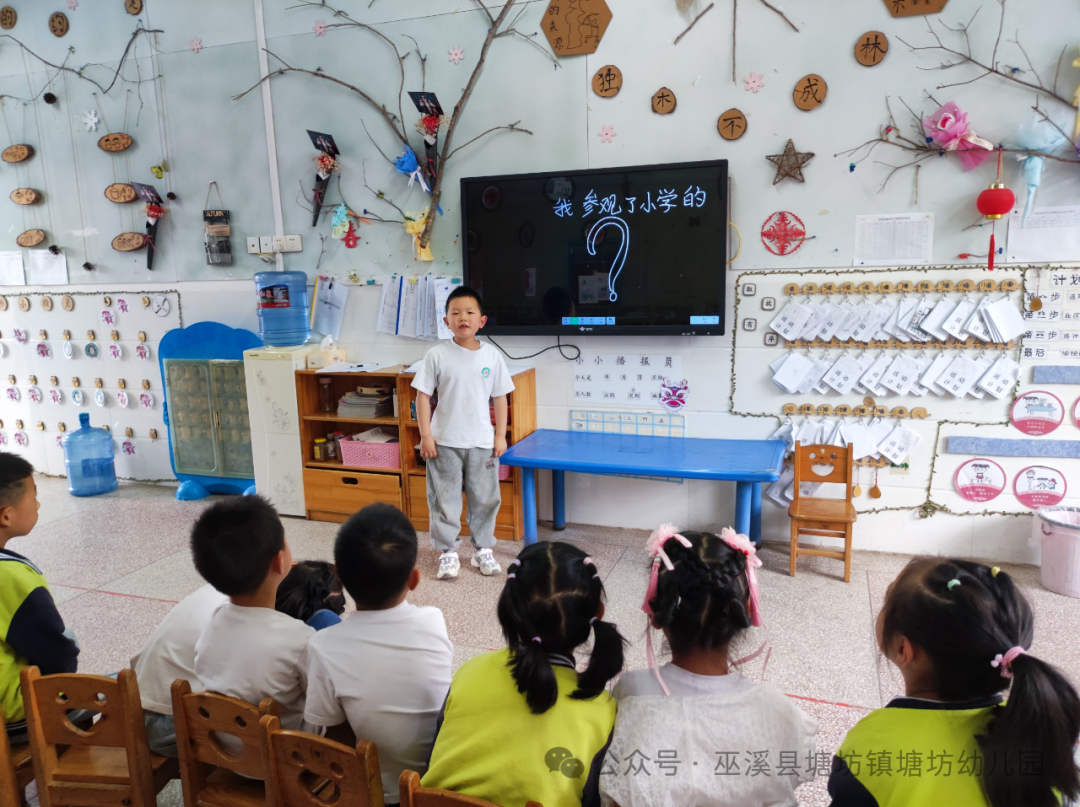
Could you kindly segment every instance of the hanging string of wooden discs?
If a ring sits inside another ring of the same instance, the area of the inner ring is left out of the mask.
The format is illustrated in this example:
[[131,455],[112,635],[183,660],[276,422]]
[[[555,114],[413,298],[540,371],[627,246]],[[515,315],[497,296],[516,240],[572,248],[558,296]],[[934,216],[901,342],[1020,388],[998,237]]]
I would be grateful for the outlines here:
[[[80,220],[80,233],[82,240],[84,259],[83,268],[88,271],[93,268],[89,260],[81,189],[77,151],[75,141],[74,122],[70,120],[70,113],[66,113],[69,119],[68,126],[70,138],[77,200]],[[69,88],[67,74],[63,73],[64,95],[66,101],[72,97]]]
[[[38,104],[29,103],[34,115],[37,149],[40,155],[42,169],[41,173],[44,198],[45,217],[48,223],[47,232],[55,238],[51,215],[51,196],[48,186],[47,173],[44,168],[45,164],[44,143],[41,133],[42,129],[40,122]],[[24,65],[24,72],[31,95],[36,98],[29,80],[32,73],[28,62],[26,48],[21,48],[21,54]],[[35,227],[38,221],[36,209],[33,214]],[[47,87],[57,76],[53,76],[45,85]],[[37,207],[37,205],[29,205],[29,207]],[[57,71],[58,74],[63,71]]]
[[1035,293],[1031,299],[1029,305],[1031,311],[1039,311],[1043,306],[1040,296],[1041,276],[1042,272],[1040,268],[1035,271],[1036,280]]
[[[18,187],[24,187],[29,185],[29,179],[28,168],[20,162],[13,163],[16,175],[16,182]],[[16,141],[12,134],[8,119],[6,112],[6,105],[7,97],[0,97],[0,115],[2,115],[4,125],[7,136],[7,144],[14,145]],[[23,221],[23,233],[28,229],[26,225],[27,206],[20,206],[20,211]],[[25,143],[26,115],[25,103],[23,106],[23,127],[22,138],[17,142]],[[26,174],[27,182],[23,183],[22,169],[26,169]]]

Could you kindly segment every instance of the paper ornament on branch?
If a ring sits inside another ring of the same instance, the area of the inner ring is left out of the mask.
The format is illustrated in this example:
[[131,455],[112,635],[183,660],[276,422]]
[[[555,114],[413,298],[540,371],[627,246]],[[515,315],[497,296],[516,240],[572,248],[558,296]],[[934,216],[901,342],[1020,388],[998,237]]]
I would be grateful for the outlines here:
[[423,230],[425,220],[429,209],[425,208],[425,210],[418,214],[406,214],[404,224],[406,232],[414,237],[414,242],[416,249],[416,259],[422,261],[433,261],[433,255],[429,246],[421,247],[420,242],[420,236]]
[[316,174],[315,185],[313,189],[313,227],[317,226],[319,217],[331,174],[339,168],[336,158],[340,153],[332,135],[307,130],[308,135],[316,149],[321,153],[315,158],[316,164]]
[[[1031,120],[1019,128],[1013,138],[1015,147],[1023,150],[1048,153],[1065,144],[1067,140],[1053,125],[1043,118],[1032,116]],[[1043,156],[1018,154],[1017,159],[1022,165],[1027,186],[1027,195],[1022,224],[1026,225],[1028,217],[1032,209],[1036,193],[1040,185],[1045,161]]]
[[965,171],[969,171],[981,164],[990,157],[994,147],[992,143],[977,136],[969,126],[967,115],[953,102],[947,102],[928,117],[923,119],[923,129],[928,142],[932,142],[947,151],[958,151]]
[[[151,248],[147,250],[147,269],[152,270],[153,261],[156,251],[155,239],[160,219],[168,210],[162,206],[162,199],[153,186],[139,183],[131,183],[138,197],[146,203],[145,211],[146,219],[145,226],[146,234],[143,243]],[[116,239],[114,239],[114,249],[116,244]]]

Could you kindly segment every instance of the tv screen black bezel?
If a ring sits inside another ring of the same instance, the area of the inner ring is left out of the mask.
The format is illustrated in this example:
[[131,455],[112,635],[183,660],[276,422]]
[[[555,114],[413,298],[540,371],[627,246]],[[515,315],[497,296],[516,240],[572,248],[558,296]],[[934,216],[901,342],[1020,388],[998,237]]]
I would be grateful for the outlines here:
[[[578,325],[555,325],[523,326],[487,324],[478,335],[565,336],[580,334],[619,336],[648,335],[670,335],[693,336],[726,335],[726,279],[727,226],[721,235],[721,253],[717,269],[720,294],[719,324],[715,325],[582,326]],[[468,208],[466,202],[466,186],[470,183],[494,183],[500,181],[624,173],[630,171],[652,171],[706,167],[720,169],[720,195],[726,221],[730,219],[728,204],[728,159],[626,166],[606,168],[496,175],[460,178],[462,229],[461,245],[464,283],[470,285],[468,242]]]

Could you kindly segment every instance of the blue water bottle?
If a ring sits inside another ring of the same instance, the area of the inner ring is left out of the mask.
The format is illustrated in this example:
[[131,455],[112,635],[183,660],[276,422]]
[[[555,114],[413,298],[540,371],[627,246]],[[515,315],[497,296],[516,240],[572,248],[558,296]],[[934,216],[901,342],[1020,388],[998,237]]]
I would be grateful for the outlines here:
[[65,454],[65,463],[69,484],[69,493],[75,496],[91,496],[110,492],[118,487],[114,464],[114,454],[111,434],[104,429],[90,427],[88,413],[79,413],[80,428],[67,434],[63,439],[62,444]]
[[284,272],[268,271],[255,274],[254,279],[257,289],[257,309],[259,324],[259,336],[265,345],[281,347],[303,345],[310,337],[310,307],[308,298],[306,273],[298,271]]

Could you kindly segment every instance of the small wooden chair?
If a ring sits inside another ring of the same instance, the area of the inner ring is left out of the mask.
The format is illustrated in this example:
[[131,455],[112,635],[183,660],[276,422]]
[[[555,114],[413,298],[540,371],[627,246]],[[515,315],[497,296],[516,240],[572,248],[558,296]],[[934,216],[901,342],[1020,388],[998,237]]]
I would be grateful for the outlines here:
[[34,779],[34,769],[29,743],[23,743],[12,746],[9,741],[3,714],[0,709],[0,805],[25,805],[25,789]]
[[[791,521],[790,575],[795,577],[797,557],[801,554],[820,556],[844,560],[844,582],[850,582],[852,527],[858,515],[852,502],[852,475],[853,459],[850,449],[827,445],[814,445],[804,446],[796,442],[793,458],[794,464],[794,499],[788,510]],[[844,485],[845,496],[842,500],[800,496],[800,482],[839,483]],[[800,547],[798,541],[800,534],[844,539],[843,551],[814,547]],[[830,472],[824,476],[814,470],[815,466],[830,466]]]
[[[156,807],[156,796],[177,773],[177,761],[150,752],[135,672],[130,669],[121,670],[116,678],[78,674],[41,675],[37,667],[31,666],[21,670],[22,692],[26,709],[28,730],[41,807],[56,805],[81,805],[137,807]],[[95,722],[86,731],[74,725],[66,713],[77,708],[99,713]]]
[[361,740],[354,749],[340,743],[304,732],[283,730],[277,717],[263,717],[262,724],[266,732],[271,772],[270,781],[277,807],[323,807],[328,804],[338,803],[352,807],[384,807],[383,790],[376,746],[371,741]]
[[[406,770],[401,773],[399,781],[400,807],[498,807],[492,803],[482,799],[441,789],[420,787],[420,774],[413,771]],[[543,807],[538,802],[528,801],[525,807]]]
[[[192,693],[187,679],[176,679],[171,688],[180,773],[185,807],[275,807],[272,789],[266,786],[270,771],[265,729],[259,722],[268,715],[277,716],[278,704],[271,698],[265,698],[257,707],[242,700],[209,692]],[[235,738],[236,754],[222,745],[218,735],[228,734]]]

